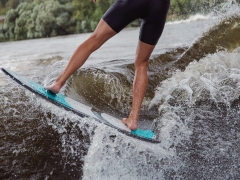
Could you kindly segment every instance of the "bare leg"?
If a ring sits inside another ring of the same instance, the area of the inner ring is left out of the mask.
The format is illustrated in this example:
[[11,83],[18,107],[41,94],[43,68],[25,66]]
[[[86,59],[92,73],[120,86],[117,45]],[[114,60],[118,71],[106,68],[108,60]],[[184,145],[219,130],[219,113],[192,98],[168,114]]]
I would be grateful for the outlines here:
[[64,70],[61,74],[52,85],[45,87],[46,89],[55,93],[58,93],[69,77],[79,68],[83,65],[92,52],[93,52],[99,48],[104,43],[109,39],[115,35],[116,33],[105,21],[101,19],[98,25],[95,30],[89,38],[79,46],[73,54],[70,60]]
[[151,54],[155,46],[144,43],[140,41],[139,41],[136,53],[135,61],[134,65],[135,69],[135,75],[133,84],[132,105],[131,111],[128,117],[129,118],[124,118],[123,117],[122,122],[127,125],[129,129],[133,130],[137,129],[140,109],[145,93],[148,81],[147,71],[148,67],[148,61]]

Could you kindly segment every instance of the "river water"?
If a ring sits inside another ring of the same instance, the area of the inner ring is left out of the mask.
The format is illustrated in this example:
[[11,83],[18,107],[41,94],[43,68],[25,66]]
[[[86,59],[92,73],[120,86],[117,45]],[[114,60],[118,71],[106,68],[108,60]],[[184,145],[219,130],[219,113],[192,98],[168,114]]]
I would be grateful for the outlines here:
[[[219,10],[206,16],[196,15],[186,20],[167,23],[162,36],[152,55],[149,65],[149,82],[140,115],[140,126],[144,128],[152,128],[161,142],[157,145],[136,140],[119,133],[114,129],[95,122],[90,118],[81,118],[39,98],[15,83],[0,72],[0,179],[107,179],[111,180],[120,179],[214,179],[218,180],[239,179],[240,175],[240,103],[239,99],[240,91],[240,19],[239,6],[229,1]],[[130,109],[131,101],[131,87],[133,79],[133,61],[138,38],[138,28],[124,30],[106,43],[97,51],[92,54],[82,69],[78,70],[68,81],[61,92],[76,100],[92,106],[100,111],[109,113],[119,118],[126,116]],[[4,43],[0,44],[0,57],[1,67],[7,68],[44,85],[53,81],[59,74],[77,46],[87,38],[90,34],[75,35]]]

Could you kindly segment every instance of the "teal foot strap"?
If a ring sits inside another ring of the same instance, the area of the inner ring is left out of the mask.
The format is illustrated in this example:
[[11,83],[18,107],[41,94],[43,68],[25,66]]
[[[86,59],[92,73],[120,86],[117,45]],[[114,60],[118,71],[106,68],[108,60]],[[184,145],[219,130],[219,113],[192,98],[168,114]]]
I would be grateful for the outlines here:
[[73,108],[67,103],[65,99],[66,99],[66,96],[65,96],[61,94],[55,94],[51,92],[46,90],[44,87],[39,84],[35,82],[30,82],[30,84],[34,90],[35,90],[40,94],[44,95],[46,97],[51,99],[56,102],[60,103],[60,104],[65,106],[71,109]]
[[151,130],[143,130],[139,128],[135,130],[131,130],[131,133],[138,136],[149,139],[155,139],[156,137],[155,133]]

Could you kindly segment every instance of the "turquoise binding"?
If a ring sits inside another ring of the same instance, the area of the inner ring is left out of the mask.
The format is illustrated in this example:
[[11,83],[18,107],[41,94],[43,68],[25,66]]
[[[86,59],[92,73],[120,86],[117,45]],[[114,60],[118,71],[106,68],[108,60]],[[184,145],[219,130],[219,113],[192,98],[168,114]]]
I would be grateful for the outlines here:
[[[156,137],[155,133],[151,130],[143,130],[139,128],[136,130],[131,130],[131,134],[133,134],[144,138],[151,139],[155,139]],[[104,119],[101,115],[100,113],[93,111],[94,114],[101,119]]]
[[131,133],[135,135],[149,139],[155,139],[156,137],[155,133],[151,130],[143,130],[139,128],[135,130],[131,130]]
[[42,86],[39,84],[35,82],[30,82],[30,84],[32,87],[34,89],[41,94],[47,97],[48,98],[60,103],[61,104],[71,109],[73,108],[67,103],[65,99],[67,97],[61,94],[55,94],[48,91]]

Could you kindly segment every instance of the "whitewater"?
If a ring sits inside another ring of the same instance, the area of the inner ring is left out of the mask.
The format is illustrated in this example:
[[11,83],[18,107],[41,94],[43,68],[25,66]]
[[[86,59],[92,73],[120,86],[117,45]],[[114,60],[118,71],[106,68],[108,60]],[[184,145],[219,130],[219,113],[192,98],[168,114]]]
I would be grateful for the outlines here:
[[[97,179],[111,180],[124,179],[160,180],[171,179],[214,179],[218,180],[235,179],[240,178],[240,135],[239,131],[240,127],[240,21],[239,5],[233,1],[229,1],[208,15],[197,14],[187,19],[167,23],[162,36],[149,62],[149,83],[141,110],[139,126],[143,128],[151,128],[156,134],[161,143],[157,145],[144,142],[126,136],[111,128],[96,122],[90,118],[81,118],[39,98],[15,83],[0,71],[0,179],[82,179],[86,180]],[[90,56],[83,68],[78,70],[68,81],[61,92],[74,99],[91,106],[100,111],[108,113],[120,118],[127,115],[131,106],[131,90],[134,72],[133,63],[139,28],[130,28],[122,31]],[[91,35],[88,33],[75,35],[11,42],[0,43],[0,57],[1,67],[7,68],[18,73],[43,85],[50,83],[57,77],[67,63],[75,48]]]

